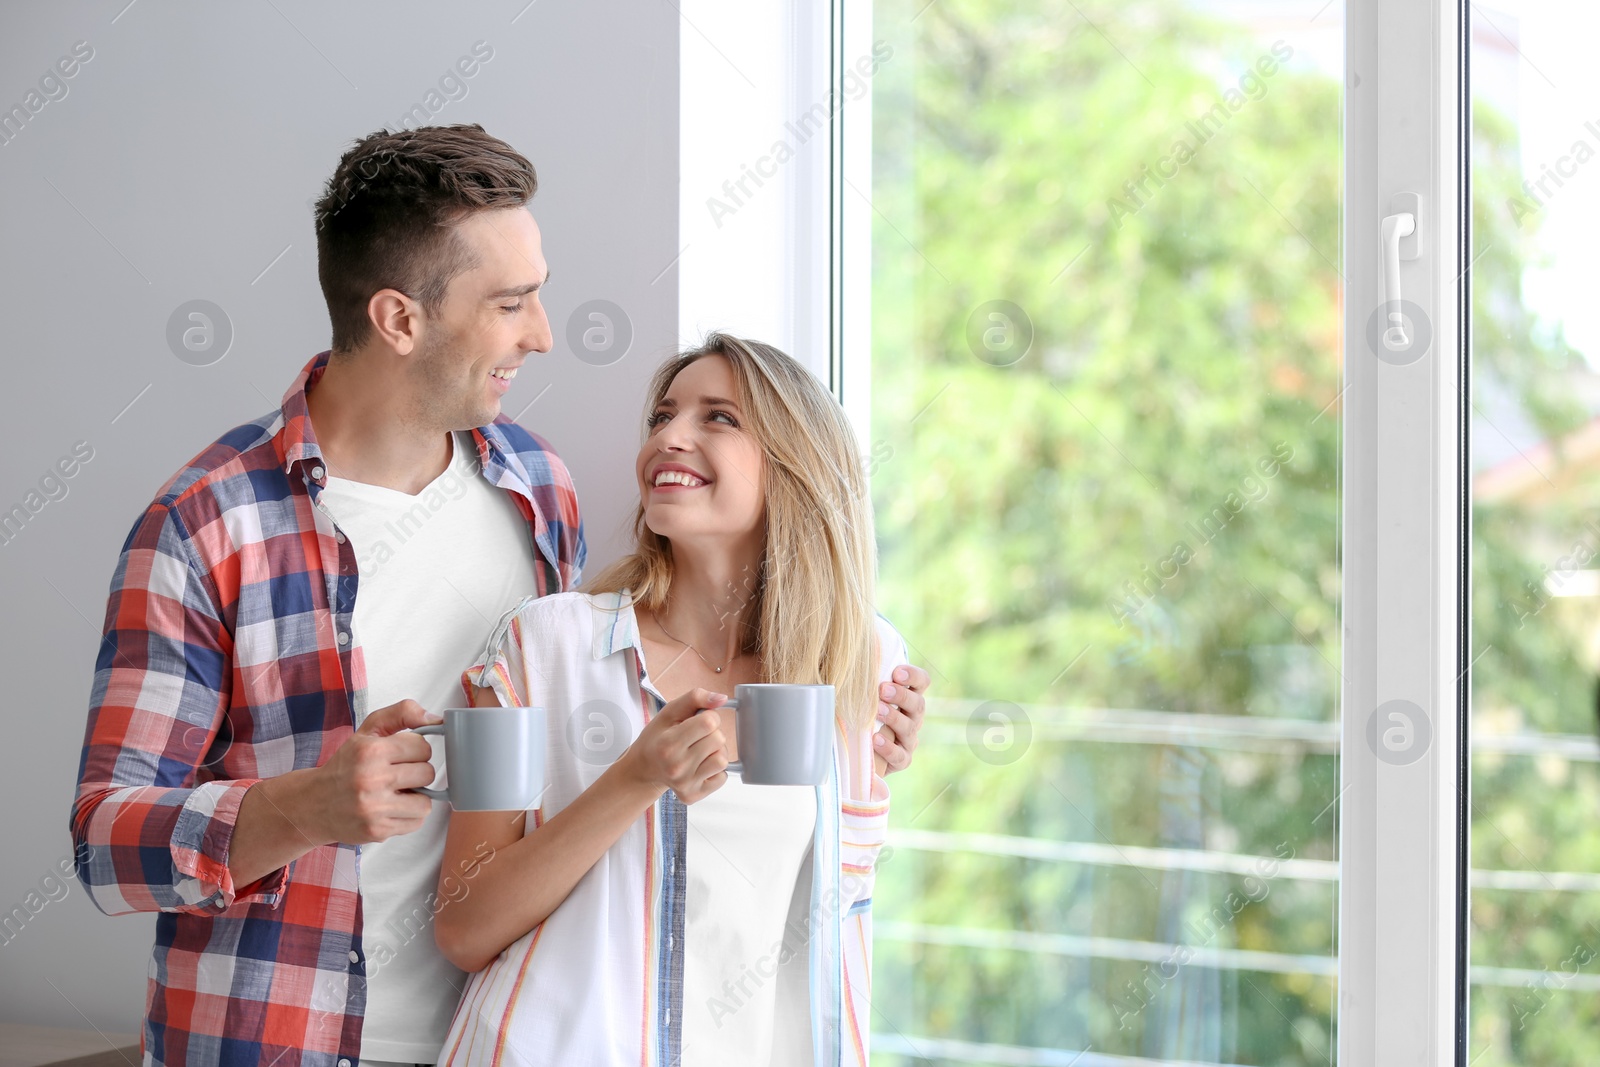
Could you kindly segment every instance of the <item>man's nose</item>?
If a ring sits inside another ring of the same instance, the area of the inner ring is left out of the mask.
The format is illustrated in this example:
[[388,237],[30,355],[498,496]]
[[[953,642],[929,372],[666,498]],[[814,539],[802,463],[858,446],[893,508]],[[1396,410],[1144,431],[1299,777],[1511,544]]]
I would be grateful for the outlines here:
[[531,309],[533,313],[529,318],[528,328],[522,342],[525,349],[542,353],[548,353],[553,348],[553,338],[547,314],[541,301],[535,300]]

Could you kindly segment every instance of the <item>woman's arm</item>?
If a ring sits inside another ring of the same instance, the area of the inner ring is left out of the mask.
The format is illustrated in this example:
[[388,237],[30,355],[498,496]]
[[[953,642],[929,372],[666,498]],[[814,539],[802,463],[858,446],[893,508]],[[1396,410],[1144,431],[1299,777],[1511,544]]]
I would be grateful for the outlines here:
[[[480,971],[507,947],[549,917],[596,862],[667,788],[674,788],[687,804],[719,787],[726,764],[726,742],[715,716],[697,716],[697,709],[722,703],[705,690],[693,690],[668,703],[620,758],[566,808],[525,836],[525,812],[451,812],[438,894],[448,900],[435,919],[435,938],[442,954],[462,971]],[[494,691],[474,686],[475,705],[496,706]],[[450,893],[458,870],[463,873],[466,889]]]

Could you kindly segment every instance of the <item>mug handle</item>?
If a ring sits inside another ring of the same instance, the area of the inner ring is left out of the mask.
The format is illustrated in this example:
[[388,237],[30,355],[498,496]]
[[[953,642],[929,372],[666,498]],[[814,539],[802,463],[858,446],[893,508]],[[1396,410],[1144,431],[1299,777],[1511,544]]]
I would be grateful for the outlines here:
[[[743,777],[743,764],[741,760],[730,761],[724,773],[736,773]],[[716,710],[728,709],[737,710],[739,702],[737,697],[729,699]],[[700,709],[700,711],[712,710],[714,709]]]
[[[449,802],[448,791],[429,787],[417,787],[403,791],[423,794],[433,800]],[[444,731],[443,724],[435,723],[413,728],[406,728],[419,735],[443,735]]]

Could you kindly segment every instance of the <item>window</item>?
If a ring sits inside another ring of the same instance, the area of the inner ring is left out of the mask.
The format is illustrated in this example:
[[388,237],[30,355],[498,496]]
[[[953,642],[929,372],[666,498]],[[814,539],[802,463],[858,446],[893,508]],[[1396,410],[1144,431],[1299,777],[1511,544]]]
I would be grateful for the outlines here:
[[1596,512],[1596,446],[1600,408],[1600,319],[1590,292],[1596,272],[1597,188],[1593,160],[1600,145],[1592,103],[1600,97],[1600,77],[1579,45],[1600,29],[1600,15],[1587,6],[1499,0],[1472,9],[1474,243],[1472,469],[1473,539],[1472,840],[1472,984],[1470,1046],[1479,1066],[1594,1063],[1600,1056],[1600,911],[1595,893],[1600,884],[1600,747],[1596,743],[1597,631],[1594,620],[1600,588],[1600,516]]
[[892,842],[876,891],[874,1050],[881,1063],[1069,1063],[1075,1055],[1200,1063],[1328,1064],[1337,1045],[1341,390],[1341,9],[1301,5],[1136,4],[1081,11],[1073,2],[960,3],[877,0],[870,41],[844,65],[872,82],[871,184],[844,190],[871,207],[871,448],[882,562],[880,597],[938,686],[914,774],[896,782]]
[[[870,83],[870,92],[835,118],[832,192],[834,373],[875,477],[883,610],[900,625],[937,686],[915,772],[895,782],[892,839],[876,891],[874,1059],[882,1064],[1469,1063],[1497,1022],[1468,1032],[1469,997],[1555,969],[1561,955],[1467,969],[1467,816],[1465,711],[1475,653],[1465,596],[1469,544],[1466,345],[1489,299],[1510,322],[1521,298],[1508,282],[1480,291],[1475,319],[1468,188],[1510,181],[1504,150],[1467,171],[1467,4],[1415,1],[1144,0],[1092,7],[1073,0],[877,0],[832,6],[834,85]],[[1552,818],[1552,795],[1521,813]]]

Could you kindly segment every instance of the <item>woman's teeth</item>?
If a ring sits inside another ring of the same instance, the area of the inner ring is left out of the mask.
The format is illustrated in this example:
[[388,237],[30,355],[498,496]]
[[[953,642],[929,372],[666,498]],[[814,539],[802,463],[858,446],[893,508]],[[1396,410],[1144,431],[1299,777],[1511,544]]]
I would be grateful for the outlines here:
[[675,471],[662,471],[656,475],[654,485],[658,487],[669,484],[678,484],[690,487],[696,487],[706,484],[703,480],[685,472]]

